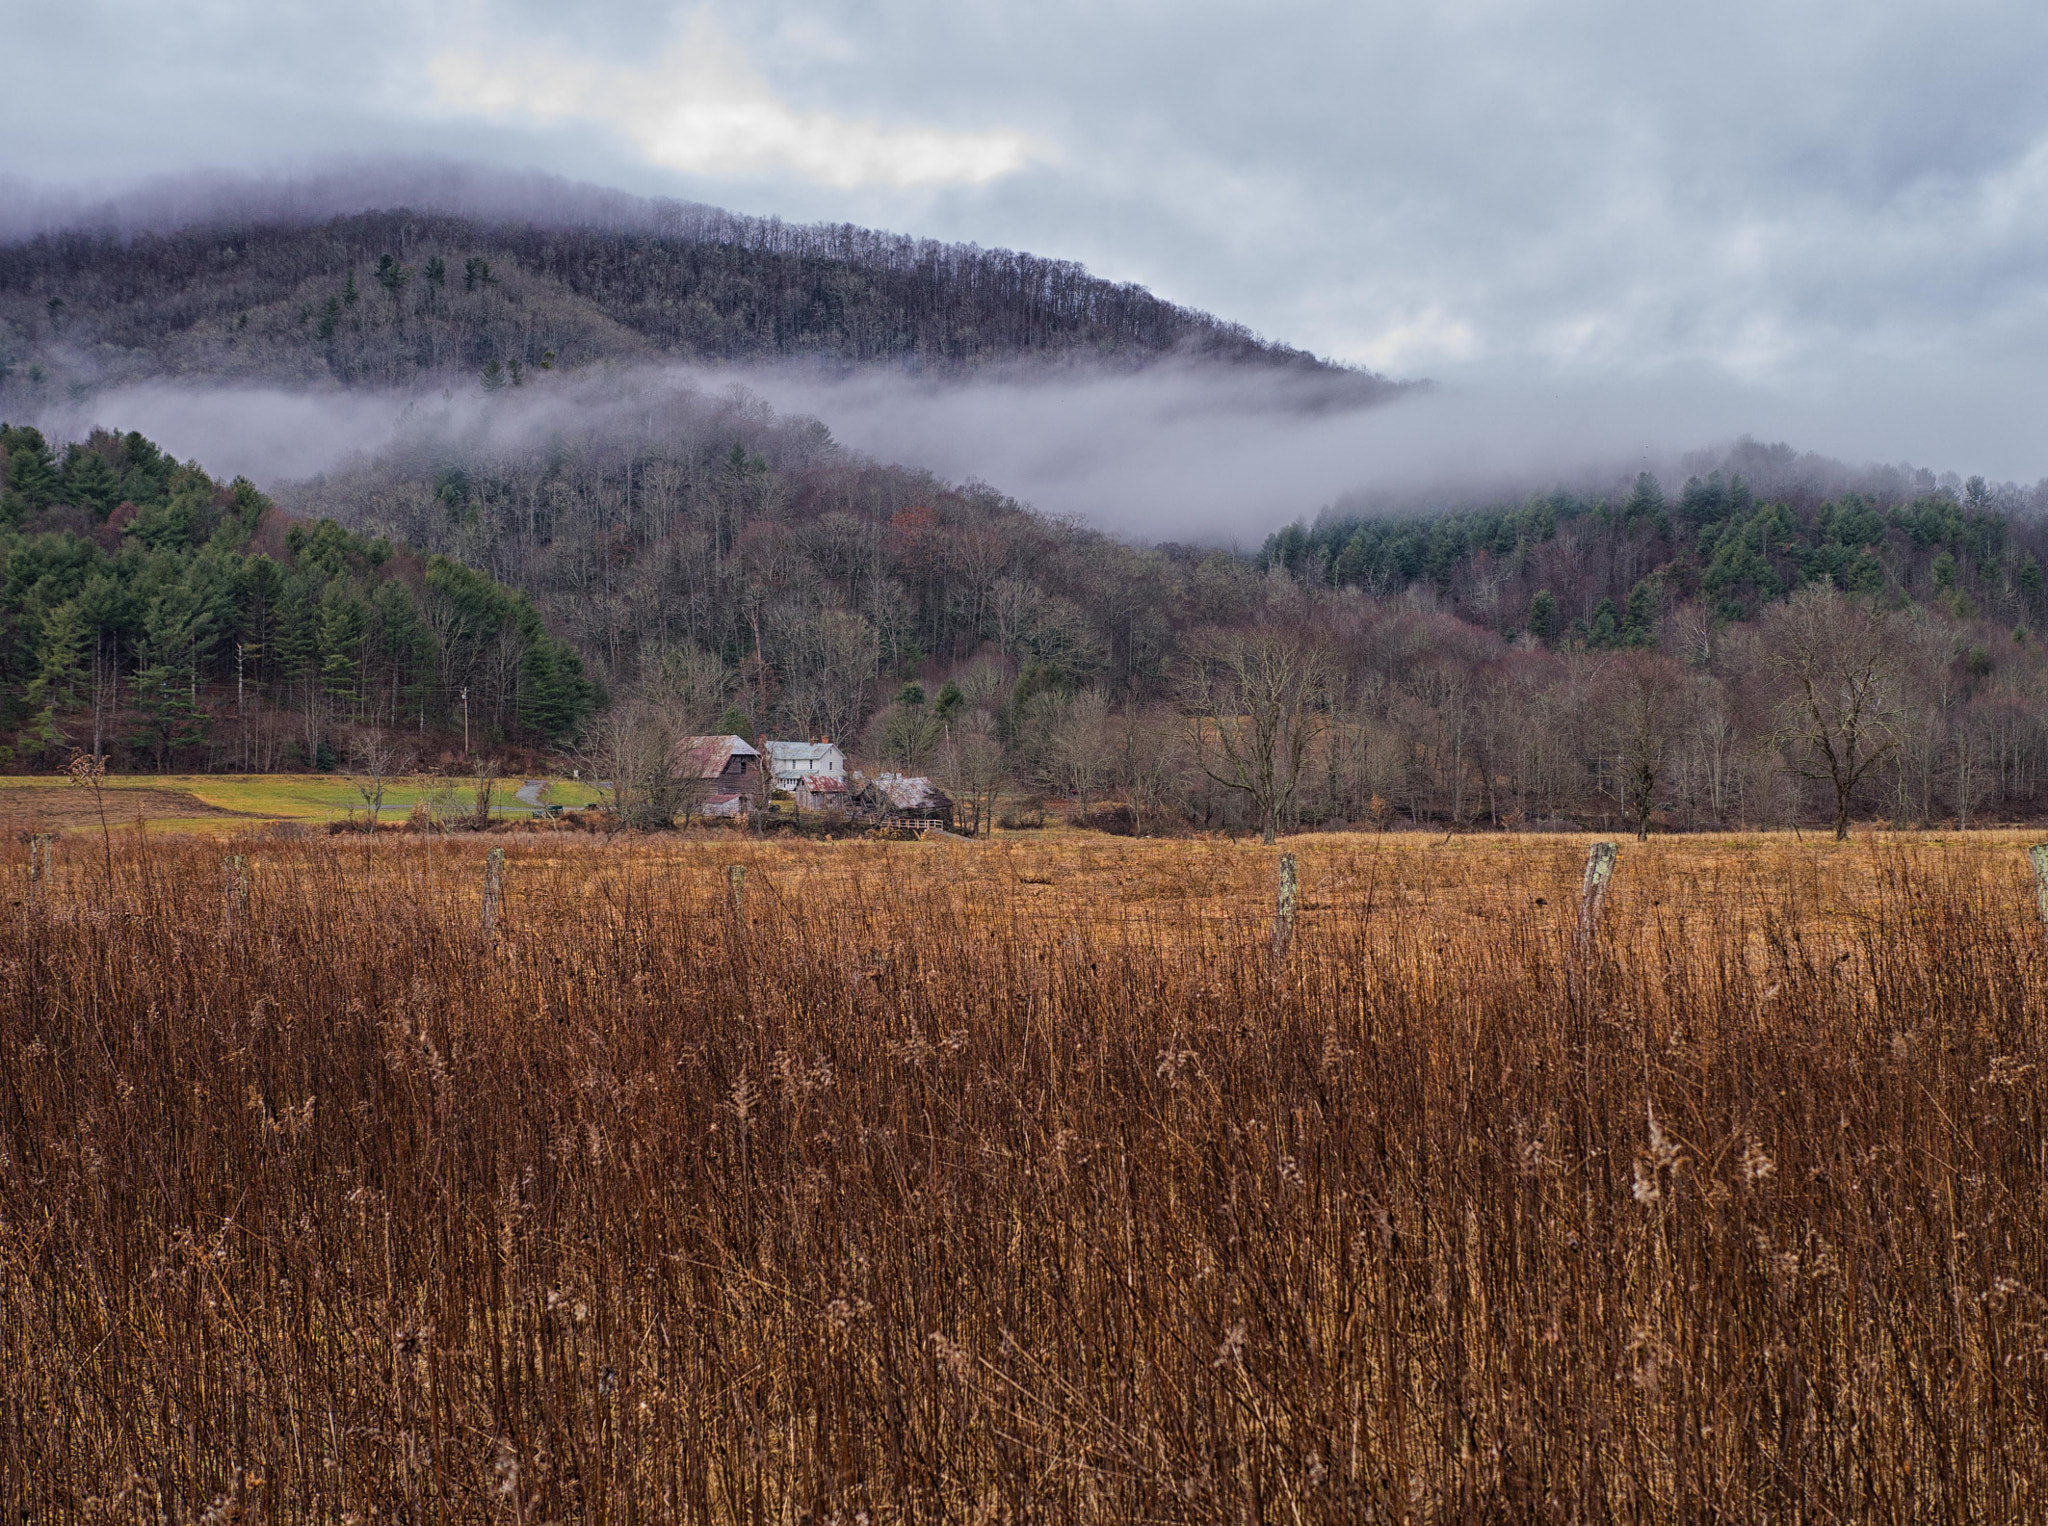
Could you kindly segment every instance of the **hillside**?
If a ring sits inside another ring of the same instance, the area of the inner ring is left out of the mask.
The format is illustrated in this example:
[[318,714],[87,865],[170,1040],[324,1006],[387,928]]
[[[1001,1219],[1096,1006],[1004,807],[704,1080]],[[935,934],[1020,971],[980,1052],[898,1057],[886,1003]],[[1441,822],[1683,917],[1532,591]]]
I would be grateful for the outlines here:
[[[523,440],[519,429],[461,446],[431,439],[296,491],[293,506],[474,562],[530,594],[611,693],[785,733],[854,738],[856,751],[906,767],[944,767],[960,736],[987,738],[1007,779],[1073,796],[1117,795],[1151,822],[1247,823],[1242,793],[1219,786],[1189,741],[1188,718],[1215,700],[1202,686],[1221,655],[1275,632],[1296,634],[1317,654],[1315,749],[1289,810],[1298,821],[1613,822],[1646,799],[1673,826],[1795,821],[1826,815],[1831,800],[1786,706],[1820,629],[1868,631],[1880,649],[1872,765],[1853,782],[1857,808],[1913,822],[2048,810],[2048,603],[2041,580],[2048,528],[2001,491],[1918,476],[1784,470],[1783,453],[1748,446],[1669,492],[1649,478],[1608,495],[1548,496],[1513,506],[1356,522],[1339,516],[1277,536],[1258,561],[1215,550],[1136,546],[1039,515],[987,488],[961,488],[843,451],[816,421],[780,418],[743,400],[677,394],[621,425]],[[1654,741],[1651,783],[1629,776]]]
[[[592,699],[681,726],[846,739],[857,758],[943,776],[965,794],[1018,789],[1128,806],[1125,827],[1259,826],[1260,815],[1195,717],[1245,714],[1281,675],[1302,749],[1276,823],[1784,825],[1858,812],[1911,823],[2048,813],[2048,654],[2041,643],[2043,527],[1939,486],[1905,497],[1764,498],[1730,477],[1596,498],[1387,525],[1304,527],[1269,546],[1266,569],[1226,551],[1133,547],[1002,498],[845,452],[817,421],[783,418],[745,400],[673,393],[571,432],[532,427],[559,377],[496,398],[506,427],[465,440],[427,437],[284,495],[299,529],[251,489],[168,463],[136,437],[96,436],[53,456],[29,430],[8,435],[0,491],[0,648],[16,762],[31,765],[103,736],[126,766],[164,770],[321,763],[370,727],[447,747],[466,687],[482,744],[572,745]],[[1863,704],[1857,767],[1837,797],[1800,696],[1842,692]],[[253,730],[245,683],[254,679],[265,719]]]
[[1419,590],[1460,617],[1514,638],[1523,633],[1545,643],[1604,648],[1653,645],[1666,613],[1690,603],[1723,625],[1752,621],[1800,587],[1819,580],[1896,605],[1929,604],[1953,615],[2033,628],[2048,620],[2042,565],[2048,558],[2048,531],[2038,515],[2040,495],[1974,478],[1956,485],[1894,467],[1860,472],[1813,457],[1799,462],[1786,447],[1745,442],[1685,481],[1673,497],[1648,473],[1610,495],[1557,491],[1490,507],[1379,513],[1331,509],[1313,523],[1270,535],[1257,560],[1309,583],[1388,596]]
[[61,765],[75,747],[107,755],[126,767],[261,770],[329,768],[374,736],[430,758],[455,746],[466,725],[485,746],[554,744],[572,738],[594,699],[575,653],[545,631],[533,603],[456,562],[282,513],[247,481],[217,482],[195,466],[179,464],[139,435],[98,432],[56,457],[33,428],[0,428],[0,765],[26,769]]
[[1399,389],[1381,377],[1336,367],[1130,285],[1099,280],[1074,263],[895,236],[847,226],[800,227],[693,207],[652,208],[630,225],[469,218],[430,211],[382,210],[313,221],[257,218],[203,223],[160,232],[56,231],[0,245],[0,401],[20,414],[74,389],[157,375],[403,386],[458,377],[511,386],[539,370],[632,360],[886,362],[937,372],[1002,362],[1079,360],[1130,367],[1172,356],[1313,375],[1333,400],[1368,403]]

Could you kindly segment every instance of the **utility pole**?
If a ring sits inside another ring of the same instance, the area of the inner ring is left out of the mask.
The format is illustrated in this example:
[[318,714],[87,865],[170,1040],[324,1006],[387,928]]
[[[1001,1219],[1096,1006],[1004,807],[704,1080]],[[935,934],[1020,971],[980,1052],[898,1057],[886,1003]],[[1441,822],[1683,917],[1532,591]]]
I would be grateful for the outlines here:
[[466,759],[469,755],[470,747],[469,718],[469,693],[468,686],[464,685],[461,689],[461,697],[463,708],[464,746],[464,755]]
[[93,676],[93,756],[102,756],[102,719],[106,685],[105,680],[106,660],[103,656],[105,633],[103,627],[95,626]]

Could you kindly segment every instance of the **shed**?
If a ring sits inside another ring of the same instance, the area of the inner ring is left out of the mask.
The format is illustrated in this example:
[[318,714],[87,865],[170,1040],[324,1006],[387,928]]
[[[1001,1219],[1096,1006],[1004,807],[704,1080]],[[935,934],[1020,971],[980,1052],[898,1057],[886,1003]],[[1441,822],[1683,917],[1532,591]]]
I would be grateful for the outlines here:
[[850,792],[842,781],[826,774],[815,777],[801,779],[791,793],[798,812],[833,810],[845,811],[849,808]]
[[954,801],[928,777],[884,773],[859,784],[852,794],[852,813],[855,819],[877,827],[910,829],[921,832],[936,827],[950,830],[954,820]]

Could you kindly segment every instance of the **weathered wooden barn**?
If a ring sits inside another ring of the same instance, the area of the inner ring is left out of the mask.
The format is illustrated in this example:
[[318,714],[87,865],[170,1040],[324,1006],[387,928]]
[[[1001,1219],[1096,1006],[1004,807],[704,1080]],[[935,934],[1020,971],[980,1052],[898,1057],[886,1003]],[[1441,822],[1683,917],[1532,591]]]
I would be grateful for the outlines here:
[[950,830],[954,822],[954,801],[928,777],[883,773],[871,779],[857,781],[851,797],[850,813],[855,821],[871,826],[922,832],[936,828]]
[[705,793],[695,808],[696,814],[708,816],[745,816],[761,772],[761,754],[738,735],[684,737],[677,745],[676,759],[678,770],[686,777],[701,780]]

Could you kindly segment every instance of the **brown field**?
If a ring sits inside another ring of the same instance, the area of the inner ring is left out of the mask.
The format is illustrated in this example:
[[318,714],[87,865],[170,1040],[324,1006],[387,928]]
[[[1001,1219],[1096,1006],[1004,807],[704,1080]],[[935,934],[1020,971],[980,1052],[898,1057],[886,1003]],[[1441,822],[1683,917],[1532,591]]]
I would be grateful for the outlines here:
[[[33,884],[13,841],[0,920],[0,1496],[8,1521],[1508,1521],[2023,1520],[2048,1514],[2048,947],[2019,836],[1627,842],[1594,947],[1572,947],[1584,838],[1300,837],[1302,908],[1291,946],[1273,949],[1274,850],[1218,841],[764,844],[742,838],[167,840],[118,832],[110,884],[96,832],[62,842],[53,880]],[[507,856],[495,932],[479,925],[485,847]]]
[[[36,832],[100,832],[102,825],[99,801],[89,792],[61,783],[0,787],[0,835],[13,837]],[[229,823],[248,814],[213,805],[182,789],[125,787],[105,791],[105,825],[114,830],[133,827],[139,816],[153,823]]]

